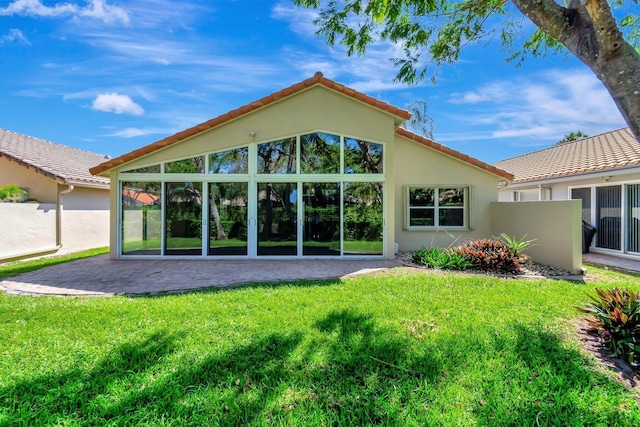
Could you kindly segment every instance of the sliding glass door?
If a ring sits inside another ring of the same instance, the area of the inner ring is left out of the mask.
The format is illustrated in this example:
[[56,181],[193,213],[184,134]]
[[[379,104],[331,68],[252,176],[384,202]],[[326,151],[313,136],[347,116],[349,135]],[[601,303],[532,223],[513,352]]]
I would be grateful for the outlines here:
[[596,187],[596,226],[597,230],[596,239],[596,246],[600,248],[617,250],[621,250],[621,232],[622,210],[622,195],[621,186],[608,186]]
[[626,227],[626,250],[630,252],[640,253],[640,184],[635,184],[631,185],[627,185],[627,192]]

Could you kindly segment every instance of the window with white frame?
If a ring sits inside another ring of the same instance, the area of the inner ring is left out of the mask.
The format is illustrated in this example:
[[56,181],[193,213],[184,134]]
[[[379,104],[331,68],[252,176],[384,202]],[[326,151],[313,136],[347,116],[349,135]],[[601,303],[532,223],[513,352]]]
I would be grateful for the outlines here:
[[467,228],[469,188],[465,187],[444,186],[440,187],[432,186],[406,186],[406,216],[405,223],[407,229],[459,228]]

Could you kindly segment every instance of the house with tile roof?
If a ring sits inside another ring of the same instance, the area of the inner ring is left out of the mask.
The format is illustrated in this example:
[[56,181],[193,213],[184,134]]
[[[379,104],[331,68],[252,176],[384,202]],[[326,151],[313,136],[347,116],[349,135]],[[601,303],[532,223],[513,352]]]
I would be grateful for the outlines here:
[[513,180],[499,189],[500,201],[562,200],[577,199],[582,200],[582,219],[596,228],[596,234],[591,246],[591,251],[626,256],[640,257],[640,144],[628,127],[559,145],[498,162],[494,165],[515,175]]
[[[498,198],[497,183],[514,177],[509,173],[409,131],[403,125],[411,113],[352,89],[316,73],[310,78],[224,114],[91,168],[91,173],[112,179],[111,256],[115,258],[201,258],[214,259],[237,258],[315,258],[394,257],[397,250],[411,250],[426,246],[449,246],[453,243],[496,235],[491,217],[491,206]],[[140,195],[136,202],[132,195]]]
[[107,160],[105,156],[6,130],[0,129],[0,186],[15,184],[27,192],[29,203],[0,203],[0,223],[6,225],[0,236],[0,261],[50,254],[68,253],[109,244],[109,178],[92,175],[88,169]]

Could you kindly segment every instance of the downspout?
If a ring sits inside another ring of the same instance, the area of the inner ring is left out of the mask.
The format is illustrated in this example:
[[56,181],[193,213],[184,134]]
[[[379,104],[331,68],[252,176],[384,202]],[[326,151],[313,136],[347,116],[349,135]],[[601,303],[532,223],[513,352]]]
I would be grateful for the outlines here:
[[74,186],[69,183],[67,189],[59,191],[57,196],[56,217],[56,244],[58,248],[62,247],[63,243],[62,222],[62,215],[63,211],[62,204],[62,196],[71,192],[74,190]]
[[547,200],[552,200],[552,191],[551,187],[543,186],[542,184],[538,184],[538,186],[540,190],[540,201],[544,200],[543,197],[542,190],[549,190],[549,199]]

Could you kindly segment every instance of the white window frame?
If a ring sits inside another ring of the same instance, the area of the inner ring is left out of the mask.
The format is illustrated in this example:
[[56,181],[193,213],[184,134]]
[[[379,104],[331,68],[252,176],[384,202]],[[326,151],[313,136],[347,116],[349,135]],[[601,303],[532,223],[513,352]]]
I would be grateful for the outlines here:
[[[404,206],[405,208],[404,223],[406,230],[435,230],[439,229],[452,230],[469,230],[469,224],[470,200],[471,185],[427,185],[421,184],[419,185],[406,185],[404,188]],[[441,226],[439,223],[439,211],[441,208],[439,205],[439,189],[450,189],[453,188],[463,190],[463,207],[442,206],[443,209],[459,209],[463,211],[463,225],[459,226]],[[422,189],[432,189],[436,190],[436,194],[433,207],[414,207],[410,206],[410,191],[417,188]],[[412,209],[434,209],[434,226],[412,226],[410,223],[410,213]]]

